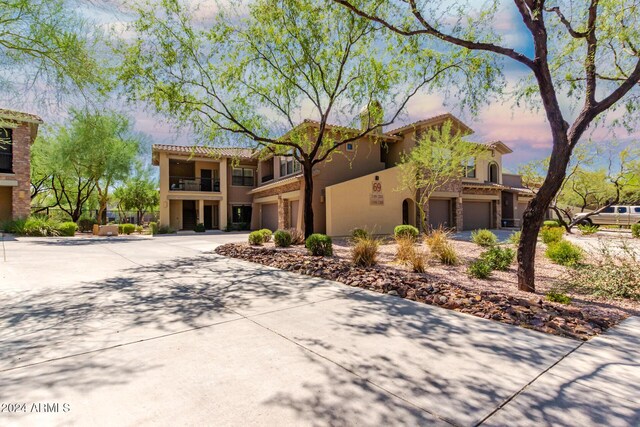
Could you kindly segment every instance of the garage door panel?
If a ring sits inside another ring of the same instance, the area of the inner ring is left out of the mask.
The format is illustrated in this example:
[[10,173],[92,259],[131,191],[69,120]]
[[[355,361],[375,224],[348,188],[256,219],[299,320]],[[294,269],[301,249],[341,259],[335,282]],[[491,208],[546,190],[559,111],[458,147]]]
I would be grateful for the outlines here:
[[463,202],[463,229],[467,230],[486,229],[491,228],[491,202],[477,202]]
[[262,204],[262,223],[261,228],[267,228],[273,231],[277,230],[278,226],[278,206],[276,202],[272,204]]
[[429,224],[431,228],[437,228],[441,226],[446,228],[451,227],[450,221],[451,215],[451,211],[450,206],[451,204],[449,200],[441,200],[433,199],[429,201]]
[[291,202],[290,211],[290,227],[294,229],[297,225],[298,218],[299,212],[299,202],[300,201],[296,200]]

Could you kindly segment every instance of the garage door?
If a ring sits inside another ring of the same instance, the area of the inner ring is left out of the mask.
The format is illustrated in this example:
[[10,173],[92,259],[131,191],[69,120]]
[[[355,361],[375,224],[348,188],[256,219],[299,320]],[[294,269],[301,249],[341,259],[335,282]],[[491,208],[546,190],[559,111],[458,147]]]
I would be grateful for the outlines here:
[[297,200],[293,200],[295,201],[291,201],[290,210],[290,225],[289,223],[290,228],[294,228],[297,226],[297,222],[299,213],[299,201]]
[[278,206],[276,202],[272,204],[262,204],[262,222],[261,228],[267,228],[273,231],[278,230]]
[[437,228],[441,226],[446,228],[451,227],[450,220],[451,216],[450,211],[450,200],[429,200],[429,224],[431,228]]
[[491,228],[491,202],[463,202],[463,229],[466,230],[487,229]]

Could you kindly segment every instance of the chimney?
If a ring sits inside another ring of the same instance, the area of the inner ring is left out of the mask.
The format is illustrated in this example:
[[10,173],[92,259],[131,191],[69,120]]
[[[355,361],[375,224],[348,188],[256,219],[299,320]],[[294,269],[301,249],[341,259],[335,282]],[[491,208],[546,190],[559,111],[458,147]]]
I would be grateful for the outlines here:
[[[376,100],[372,100],[369,105],[364,107],[360,113],[361,127],[362,132],[368,128],[370,129],[375,126],[383,122],[384,116],[382,106],[380,102]],[[378,135],[382,134],[382,126],[374,129],[371,133]]]

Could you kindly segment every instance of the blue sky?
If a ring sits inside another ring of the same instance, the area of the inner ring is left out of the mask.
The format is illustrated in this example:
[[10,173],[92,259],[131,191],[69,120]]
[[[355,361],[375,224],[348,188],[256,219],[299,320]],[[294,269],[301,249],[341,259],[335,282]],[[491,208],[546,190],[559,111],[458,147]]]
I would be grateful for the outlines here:
[[[551,145],[550,133],[543,111],[534,111],[521,107],[514,106],[512,102],[495,102],[485,107],[474,117],[457,109],[455,103],[448,104],[444,98],[437,93],[420,93],[409,103],[406,112],[392,128],[411,122],[446,112],[451,112],[468,124],[476,133],[470,138],[475,141],[488,141],[501,140],[515,151],[504,158],[505,168],[513,172],[517,171],[518,165],[531,160],[545,157],[549,154]],[[495,21],[495,25],[504,37],[504,44],[530,56],[532,52],[531,39],[511,1],[504,1]],[[144,111],[143,107],[124,107],[136,120],[136,129],[149,135],[154,143],[174,143],[185,144],[190,142],[190,138],[183,132],[177,135],[174,128],[164,120]],[[85,4],[79,10],[91,20],[105,27],[121,29],[128,18],[127,14],[91,4]],[[504,73],[508,85],[513,85],[527,73],[526,69],[513,61],[506,60],[504,64]],[[15,102],[9,101],[9,107],[40,113],[47,121],[57,121],[64,106],[58,109],[44,110],[35,105],[31,108],[22,104],[17,106]],[[590,136],[597,140],[605,140],[610,136],[605,132],[598,130]],[[204,10],[213,11],[213,0],[203,0],[210,3]],[[471,0],[470,4],[484,4],[482,0]],[[117,103],[122,108],[122,103]]]

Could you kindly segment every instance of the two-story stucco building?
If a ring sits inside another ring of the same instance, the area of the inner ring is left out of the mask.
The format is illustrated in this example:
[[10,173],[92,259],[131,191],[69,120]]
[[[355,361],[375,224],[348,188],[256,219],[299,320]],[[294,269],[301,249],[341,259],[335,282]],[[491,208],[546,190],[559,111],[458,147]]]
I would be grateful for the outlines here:
[[[305,184],[298,163],[290,157],[272,156],[266,158],[255,151],[240,149],[153,145],[153,163],[160,166],[160,223],[178,229],[193,229],[197,223],[203,223],[207,229],[242,228],[303,229],[302,203]],[[449,119],[456,129],[470,135],[472,130],[451,114],[444,114],[387,132],[373,133],[339,148],[330,159],[315,166],[313,172],[314,191],[313,206],[315,231],[335,236],[346,235],[355,227],[365,227],[381,234],[391,233],[395,226],[402,223],[417,225],[414,198],[407,190],[400,190],[400,171],[398,165],[402,155],[413,148],[419,135],[428,128],[440,126]],[[505,175],[502,170],[502,156],[513,152],[504,144],[498,141],[481,145],[487,149],[467,169],[466,176],[435,193],[427,206],[428,222],[432,227],[442,226],[459,229],[498,228],[505,226],[517,226],[531,194],[522,188],[518,175]],[[295,130],[312,132],[320,123],[306,119]],[[329,126],[329,132],[360,132],[356,129]]]
[[37,116],[31,114],[8,110],[0,108],[0,221],[22,218],[29,216],[31,207],[30,176],[30,155],[31,145],[37,136],[38,126],[44,122]]

